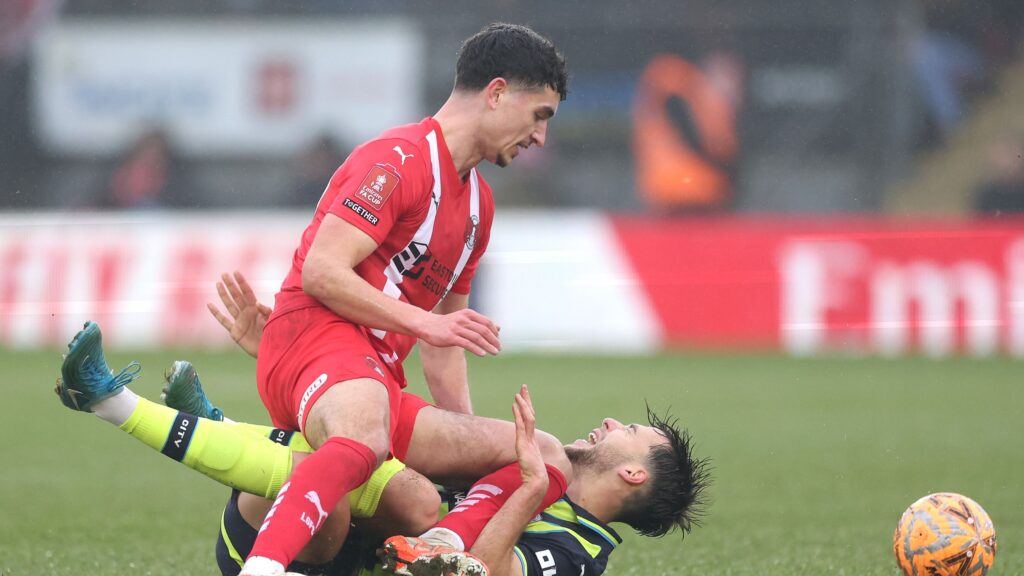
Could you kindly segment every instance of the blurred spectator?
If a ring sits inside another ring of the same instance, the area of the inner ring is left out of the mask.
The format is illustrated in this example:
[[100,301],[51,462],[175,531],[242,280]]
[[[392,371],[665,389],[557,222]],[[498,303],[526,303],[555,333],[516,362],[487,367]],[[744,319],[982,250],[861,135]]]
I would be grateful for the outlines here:
[[980,47],[985,27],[987,9],[974,0],[922,0],[924,28],[912,42],[911,51],[912,63],[932,131],[940,141],[947,139],[960,123],[965,113],[965,98],[970,88],[981,86],[988,77],[988,63]]
[[637,190],[652,208],[665,213],[707,213],[727,208],[731,205],[733,185],[732,170],[739,148],[736,121],[743,86],[744,64],[736,54],[727,50],[719,50],[707,55],[701,68],[674,54],[660,54],[651,59],[641,76],[633,104],[633,143]]
[[323,193],[330,179],[339,166],[343,163],[346,157],[346,153],[329,134],[324,133],[313,140],[299,155],[296,159],[294,169],[296,180],[286,201],[290,205],[311,206],[316,204]]
[[991,145],[989,161],[993,178],[979,186],[975,198],[975,211],[979,213],[997,214],[1006,213],[1024,213],[1024,146],[1020,138],[1004,136]]
[[99,207],[117,209],[148,209],[162,207],[189,207],[196,204],[195,200],[201,199],[181,161],[172,149],[167,136],[162,130],[154,129],[145,132],[117,159],[104,182],[105,188],[100,192]]

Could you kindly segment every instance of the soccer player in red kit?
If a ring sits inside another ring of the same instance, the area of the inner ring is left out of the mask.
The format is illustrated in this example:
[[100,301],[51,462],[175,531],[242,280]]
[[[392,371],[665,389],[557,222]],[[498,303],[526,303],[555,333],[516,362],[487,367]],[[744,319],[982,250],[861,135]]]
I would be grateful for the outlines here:
[[[316,532],[343,495],[365,482],[389,453],[406,454],[408,465],[430,477],[479,477],[515,461],[512,423],[472,417],[463,349],[480,356],[500,352],[499,329],[491,320],[467,307],[471,281],[489,239],[493,210],[492,191],[474,167],[484,160],[506,167],[524,147],[544,144],[548,122],[567,93],[564,60],[550,41],[524,26],[494,23],[467,40],[459,53],[454,91],[435,115],[415,124],[394,128],[357,148],[332,177],[294,256],[293,265],[280,290],[258,351],[257,380],[260,394],[276,427],[301,430],[317,450],[297,467],[268,514],[241,574],[252,576],[280,574]],[[438,411],[417,415],[425,403],[402,407],[403,361],[418,339],[426,377]],[[416,431],[399,447],[393,434],[400,415],[416,420]],[[558,453],[557,439],[541,442]]]

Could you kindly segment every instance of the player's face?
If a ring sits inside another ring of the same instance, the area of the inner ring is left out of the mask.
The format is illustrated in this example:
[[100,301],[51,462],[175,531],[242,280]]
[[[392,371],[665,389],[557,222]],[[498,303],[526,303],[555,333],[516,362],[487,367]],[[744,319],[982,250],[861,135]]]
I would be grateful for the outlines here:
[[555,115],[560,99],[559,94],[548,86],[541,88],[529,88],[517,87],[510,84],[496,106],[490,127],[488,138],[490,148],[486,156],[489,161],[501,167],[507,166],[521,151],[533,145],[544,146],[546,139],[546,133],[549,121]]
[[666,442],[664,435],[657,429],[650,426],[635,424],[626,425],[612,418],[605,418],[600,426],[592,430],[586,437],[575,441],[566,447],[566,453],[594,451],[642,457],[646,455],[652,446]]

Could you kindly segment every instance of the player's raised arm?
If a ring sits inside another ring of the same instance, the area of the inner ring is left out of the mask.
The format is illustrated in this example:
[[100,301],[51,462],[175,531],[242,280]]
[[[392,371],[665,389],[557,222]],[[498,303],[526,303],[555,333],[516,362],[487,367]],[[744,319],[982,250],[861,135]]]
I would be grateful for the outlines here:
[[231,275],[222,272],[221,281],[217,282],[217,291],[222,303],[230,318],[220,311],[214,303],[208,303],[207,308],[241,348],[255,358],[266,322],[272,312],[271,308],[259,302],[247,280],[241,272],[236,271]]
[[526,526],[535,514],[548,488],[549,481],[547,472],[535,434],[536,418],[527,386],[523,385],[516,395],[513,407],[516,429],[516,452],[523,482],[486,526],[470,551],[486,563],[490,570],[490,576],[523,576],[521,565],[514,555],[513,549]]
[[302,271],[302,287],[304,292],[349,321],[372,328],[414,336],[434,346],[458,346],[478,355],[497,354],[500,349],[496,325],[483,315],[468,309],[441,315],[432,313],[392,297],[373,287],[357,274],[355,267],[377,249],[378,245],[373,238],[355,226],[332,214],[326,214],[305,259]]

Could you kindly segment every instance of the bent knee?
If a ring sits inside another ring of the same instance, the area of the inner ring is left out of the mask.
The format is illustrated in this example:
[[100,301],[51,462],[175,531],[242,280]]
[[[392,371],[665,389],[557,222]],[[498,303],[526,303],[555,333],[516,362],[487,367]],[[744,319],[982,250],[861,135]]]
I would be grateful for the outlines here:
[[374,454],[375,460],[375,468],[379,467],[388,457],[390,450],[388,438],[386,434],[382,434],[380,437],[376,437],[368,441],[363,442],[370,450]]
[[421,534],[435,525],[438,521],[441,502],[440,495],[431,486],[431,490],[425,492],[417,499],[416,504],[409,512],[408,520],[410,524],[408,534]]
[[356,443],[363,446],[371,452],[375,460],[372,467],[375,469],[381,465],[387,458],[389,454],[389,444],[387,435],[386,434],[379,434],[367,435],[359,439],[342,436],[332,436],[329,440],[338,439]]
[[376,518],[392,526],[398,533],[414,535],[422,534],[438,522],[441,499],[434,485],[429,480],[410,469],[405,469],[398,473],[387,485],[384,489]]
[[438,493],[432,489],[430,494],[424,493],[414,500],[410,499],[408,503],[392,521],[392,526],[398,534],[415,535],[420,535],[436,525],[439,519],[441,500]]

